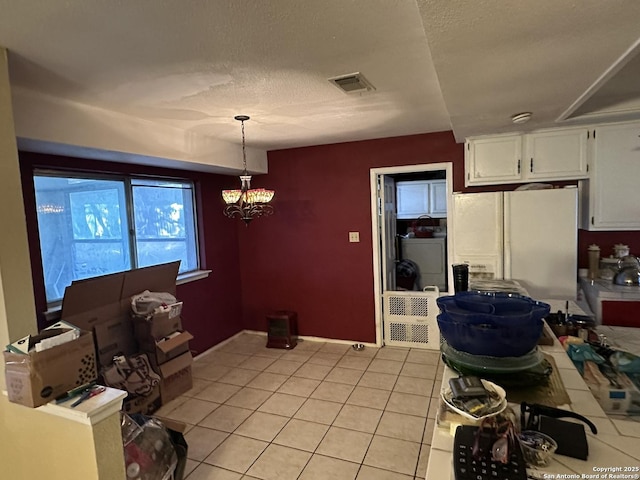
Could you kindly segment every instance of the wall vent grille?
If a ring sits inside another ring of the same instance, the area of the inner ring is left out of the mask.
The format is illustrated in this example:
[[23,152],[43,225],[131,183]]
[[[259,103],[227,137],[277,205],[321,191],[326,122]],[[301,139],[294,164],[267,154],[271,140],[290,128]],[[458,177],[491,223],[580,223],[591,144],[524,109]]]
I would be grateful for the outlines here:
[[384,329],[384,345],[409,347],[440,350],[440,334],[437,322],[437,315],[439,310],[435,301],[439,294],[437,289],[433,291],[389,291],[384,293],[383,317]]
[[328,79],[334,85],[344,92],[349,94],[367,92],[376,90],[375,88],[359,71],[354,73],[335,77]]

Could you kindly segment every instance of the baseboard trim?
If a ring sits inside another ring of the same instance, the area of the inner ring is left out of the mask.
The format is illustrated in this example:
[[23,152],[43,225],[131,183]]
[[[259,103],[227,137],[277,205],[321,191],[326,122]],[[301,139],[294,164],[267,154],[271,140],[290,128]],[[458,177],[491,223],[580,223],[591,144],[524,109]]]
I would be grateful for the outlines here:
[[[252,330],[247,330],[245,329],[226,339],[194,357],[194,361],[195,361],[220,348],[232,341],[238,337],[244,334],[259,335],[257,336],[267,337],[267,332]],[[369,343],[350,340],[345,340],[328,338],[311,336],[297,336],[298,341],[319,342],[352,345],[356,343],[362,344],[368,347],[373,347],[378,348],[381,347],[374,343]]]

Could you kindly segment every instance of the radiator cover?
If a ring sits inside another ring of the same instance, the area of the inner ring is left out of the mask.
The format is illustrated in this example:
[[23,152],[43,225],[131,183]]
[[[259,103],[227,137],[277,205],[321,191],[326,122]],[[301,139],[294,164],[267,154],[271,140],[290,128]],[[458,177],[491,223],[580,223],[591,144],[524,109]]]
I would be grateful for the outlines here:
[[389,291],[384,293],[383,317],[384,329],[384,344],[391,346],[398,346],[436,350],[440,350],[440,334],[437,322],[437,316],[439,312],[436,302],[440,292],[436,289],[432,291]]

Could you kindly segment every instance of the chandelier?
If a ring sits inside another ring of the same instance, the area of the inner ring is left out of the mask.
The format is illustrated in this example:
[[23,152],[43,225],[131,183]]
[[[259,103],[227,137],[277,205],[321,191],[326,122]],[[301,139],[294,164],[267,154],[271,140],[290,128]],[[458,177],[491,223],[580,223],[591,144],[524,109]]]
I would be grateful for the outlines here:
[[274,191],[261,188],[257,189],[251,189],[250,183],[252,175],[248,175],[246,158],[245,141],[244,122],[251,118],[245,115],[238,115],[233,118],[241,122],[242,138],[243,172],[240,176],[241,184],[241,188],[232,190],[222,190],[222,196],[225,203],[224,214],[230,218],[239,217],[248,225],[253,218],[270,215],[273,213],[273,206],[269,204],[274,195]]

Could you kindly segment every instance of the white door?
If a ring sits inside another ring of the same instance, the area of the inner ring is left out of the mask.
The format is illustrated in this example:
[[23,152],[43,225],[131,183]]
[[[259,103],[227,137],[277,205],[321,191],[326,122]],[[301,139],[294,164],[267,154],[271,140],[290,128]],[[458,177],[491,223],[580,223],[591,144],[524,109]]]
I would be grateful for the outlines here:
[[379,189],[382,218],[380,223],[381,227],[381,238],[383,239],[382,252],[383,291],[392,291],[396,289],[396,265],[398,260],[396,226],[396,198],[395,183],[394,179],[386,175],[378,177],[383,181],[379,182],[380,187]]
[[[447,182],[447,196],[452,195],[453,164],[449,163],[418,164],[393,167],[383,167],[370,170],[371,208],[373,248],[374,307],[376,334],[376,345],[383,346],[383,307],[384,291],[395,291],[396,249],[387,247],[388,244],[396,246],[395,215],[395,195],[393,191],[393,179],[387,177],[391,175],[433,171],[445,171]],[[452,251],[451,240],[447,237],[447,251]],[[453,221],[447,212],[447,225],[452,225]],[[452,291],[452,282],[450,278],[448,288]]]

